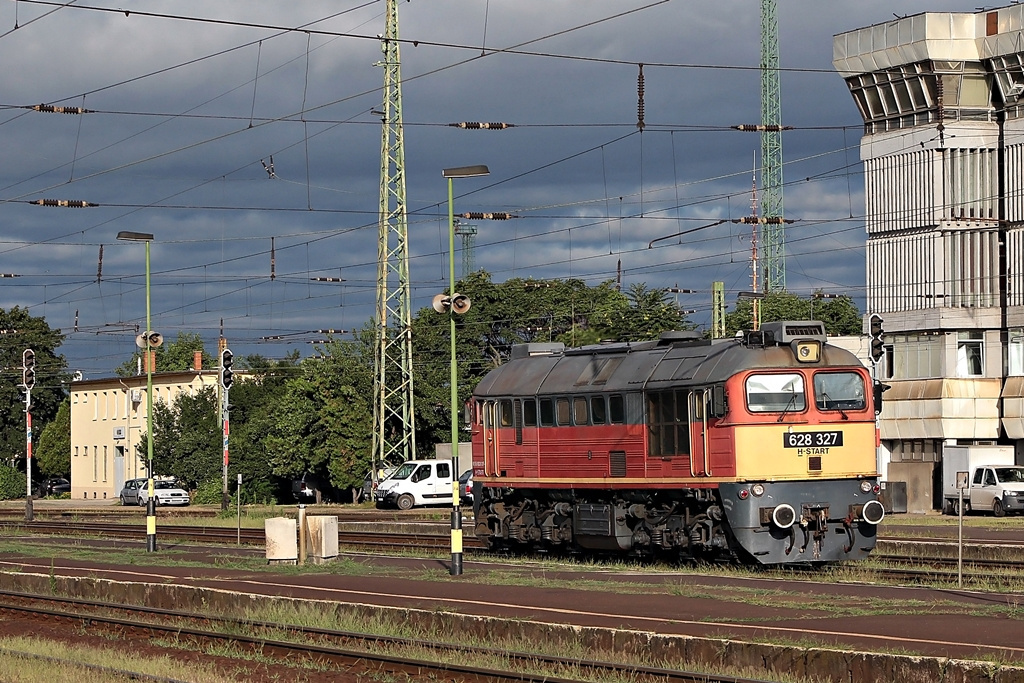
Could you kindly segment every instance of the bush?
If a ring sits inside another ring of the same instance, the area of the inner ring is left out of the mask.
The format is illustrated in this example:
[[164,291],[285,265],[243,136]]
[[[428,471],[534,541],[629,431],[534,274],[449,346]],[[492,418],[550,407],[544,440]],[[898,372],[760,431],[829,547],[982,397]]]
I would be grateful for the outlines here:
[[191,502],[195,504],[220,504],[222,496],[222,481],[219,479],[210,479],[199,484],[196,490],[192,493]]
[[4,465],[0,465],[0,500],[9,500],[13,499],[24,498],[26,494],[27,483],[25,474],[14,469]]
[[[247,485],[243,483],[241,504],[263,504],[274,505],[277,501],[270,483],[263,481],[256,481]],[[193,493],[191,501],[195,504],[202,504],[219,505],[222,500],[222,479],[211,479],[200,484]],[[237,489],[231,495],[230,504],[233,506],[237,504]]]

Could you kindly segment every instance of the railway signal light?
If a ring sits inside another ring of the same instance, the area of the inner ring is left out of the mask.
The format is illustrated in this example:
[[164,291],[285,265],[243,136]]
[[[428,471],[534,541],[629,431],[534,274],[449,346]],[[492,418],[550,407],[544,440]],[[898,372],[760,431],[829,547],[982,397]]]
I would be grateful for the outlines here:
[[222,387],[226,390],[230,388],[233,382],[233,372],[232,368],[233,360],[233,355],[231,351],[225,348],[221,353],[221,376],[220,378]]
[[23,386],[28,390],[33,389],[35,382],[35,357],[33,349],[25,349],[23,353]]
[[883,341],[884,331],[882,326],[883,320],[878,314],[872,314],[869,320],[870,348],[870,354],[872,359],[877,362],[884,356],[884,343]]

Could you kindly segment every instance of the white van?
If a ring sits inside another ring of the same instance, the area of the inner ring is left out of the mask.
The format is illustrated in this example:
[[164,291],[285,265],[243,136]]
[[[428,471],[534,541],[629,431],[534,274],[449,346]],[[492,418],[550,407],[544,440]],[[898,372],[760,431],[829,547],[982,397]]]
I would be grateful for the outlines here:
[[400,509],[407,510],[415,506],[452,503],[452,477],[451,462],[447,460],[413,460],[402,463],[390,476],[379,483],[376,492],[376,507],[396,506]]

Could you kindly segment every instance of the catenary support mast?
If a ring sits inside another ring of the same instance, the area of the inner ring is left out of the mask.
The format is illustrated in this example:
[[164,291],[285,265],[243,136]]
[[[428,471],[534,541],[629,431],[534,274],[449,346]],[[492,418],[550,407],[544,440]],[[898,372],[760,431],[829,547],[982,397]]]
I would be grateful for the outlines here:
[[395,462],[412,458],[415,454],[410,291],[406,193],[397,0],[386,0],[386,29],[381,38],[384,74],[381,157],[377,289],[374,390],[373,477],[384,462]]
[[764,292],[786,290],[785,253],[785,224],[783,220],[783,172],[780,74],[778,27],[776,0],[762,0],[761,15],[761,105],[762,112],[761,151],[762,170],[761,213],[764,224],[762,236],[764,263]]

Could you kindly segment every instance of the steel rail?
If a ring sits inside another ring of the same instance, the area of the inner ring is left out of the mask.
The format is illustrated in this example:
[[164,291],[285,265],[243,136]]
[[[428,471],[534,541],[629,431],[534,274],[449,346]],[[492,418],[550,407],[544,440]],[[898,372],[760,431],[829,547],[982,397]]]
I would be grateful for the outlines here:
[[[631,680],[673,683],[767,683],[763,680],[674,669],[487,648],[311,627],[219,617],[175,610],[10,591],[0,591],[7,601],[0,603],[0,610],[80,622],[85,627],[101,626],[168,634],[204,641],[247,645],[256,651],[284,662],[295,662],[295,655],[306,655],[320,662],[328,658],[350,674],[357,663],[376,671],[411,676],[411,680],[437,680],[438,674],[461,676],[456,680],[533,683],[575,683],[595,677],[626,677]],[[438,661],[355,649],[353,645],[430,650],[438,654]],[[288,632],[316,639],[316,643],[292,641],[242,635],[237,630],[242,629]],[[510,664],[507,670],[458,664],[470,656],[494,658]],[[127,613],[127,619],[97,612],[68,611],[71,607]],[[223,632],[183,625],[181,621],[221,625]],[[573,670],[586,678],[567,678],[553,675],[544,671]],[[155,616],[179,622],[141,621],[134,615]],[[515,669],[514,665],[535,669],[536,673]],[[324,644],[329,639],[348,646]],[[41,604],[54,604],[52,609]]]

